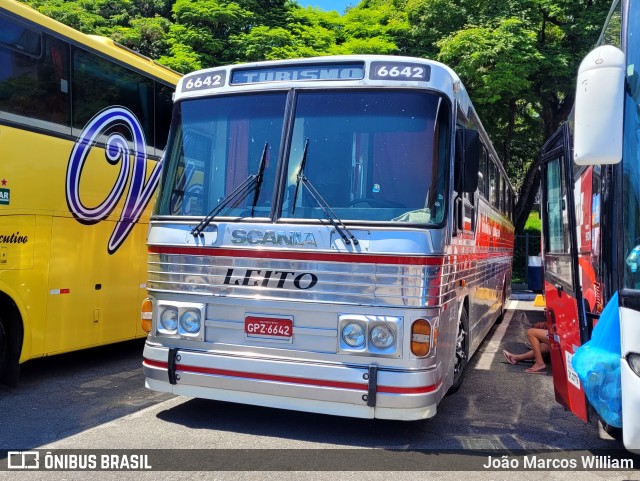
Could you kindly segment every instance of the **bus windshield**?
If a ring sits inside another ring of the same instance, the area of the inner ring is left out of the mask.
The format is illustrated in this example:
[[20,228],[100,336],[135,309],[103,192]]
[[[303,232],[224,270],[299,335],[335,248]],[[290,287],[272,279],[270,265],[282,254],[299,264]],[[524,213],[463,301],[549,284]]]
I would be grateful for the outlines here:
[[[622,160],[623,172],[623,182],[621,199],[623,210],[623,225],[625,226],[623,240],[624,246],[623,250],[626,264],[623,275],[623,287],[640,291],[640,219],[640,167],[639,163],[640,155],[637,133],[640,129],[639,115],[640,111],[640,87],[638,67],[640,59],[640,43],[636,37],[630,35],[627,42],[627,59],[628,69],[627,90],[625,110],[625,119],[624,148]],[[629,31],[634,32],[640,29],[640,19],[637,13],[629,15]],[[637,5],[630,5],[631,12],[638,9]]]
[[[176,109],[171,145],[166,159],[164,188],[156,208],[157,215],[207,215],[250,175],[257,174],[265,144],[267,148],[262,185],[258,196],[252,191],[231,201],[220,210],[219,215],[238,217],[276,217],[286,219],[326,219],[327,211],[320,203],[325,202],[339,219],[353,221],[380,221],[434,225],[444,220],[450,137],[450,109],[440,96],[433,93],[404,90],[295,90],[294,101],[287,104],[287,94],[282,92],[227,96],[183,101]],[[281,190],[276,192],[278,158],[285,163],[286,179]],[[291,132],[287,145],[281,145],[282,132]],[[310,194],[307,183],[312,185],[320,196],[320,201]],[[274,206],[280,206],[278,212],[273,211]]]

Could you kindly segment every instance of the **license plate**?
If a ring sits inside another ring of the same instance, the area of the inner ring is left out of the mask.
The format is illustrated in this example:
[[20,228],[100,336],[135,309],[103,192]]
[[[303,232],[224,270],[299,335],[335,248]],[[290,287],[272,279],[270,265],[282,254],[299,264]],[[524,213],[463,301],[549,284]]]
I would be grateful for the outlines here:
[[293,321],[290,319],[272,318],[268,317],[248,316],[245,319],[245,332],[248,337],[273,337],[290,339],[292,337],[293,325]]

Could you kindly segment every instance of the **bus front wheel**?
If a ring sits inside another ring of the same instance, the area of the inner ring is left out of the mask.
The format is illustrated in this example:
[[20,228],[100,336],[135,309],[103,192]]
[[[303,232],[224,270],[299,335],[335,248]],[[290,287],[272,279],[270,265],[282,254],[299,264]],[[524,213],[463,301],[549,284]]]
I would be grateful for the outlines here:
[[446,395],[450,395],[458,391],[462,384],[468,360],[469,352],[469,329],[468,314],[465,306],[462,310],[459,318],[457,331],[455,351],[453,382]]

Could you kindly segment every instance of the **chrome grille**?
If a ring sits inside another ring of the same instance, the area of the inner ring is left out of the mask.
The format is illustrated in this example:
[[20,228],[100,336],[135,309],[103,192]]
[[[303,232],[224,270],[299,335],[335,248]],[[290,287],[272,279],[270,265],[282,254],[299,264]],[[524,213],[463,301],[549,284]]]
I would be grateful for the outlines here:
[[[150,292],[188,293],[193,295],[278,300],[308,301],[361,305],[396,306],[416,307],[438,305],[440,287],[432,285],[427,290],[428,280],[434,279],[441,268],[430,266],[413,266],[335,262],[223,257],[177,254],[151,254],[149,258],[148,282],[147,287]],[[317,277],[317,283],[309,288],[312,276]],[[265,281],[268,272],[270,277]]]

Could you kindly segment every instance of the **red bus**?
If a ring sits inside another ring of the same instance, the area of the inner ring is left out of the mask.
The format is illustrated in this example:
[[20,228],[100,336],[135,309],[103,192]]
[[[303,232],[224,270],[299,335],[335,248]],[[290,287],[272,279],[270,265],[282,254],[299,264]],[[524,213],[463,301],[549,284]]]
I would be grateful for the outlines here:
[[[636,258],[640,248],[640,202],[639,121],[640,95],[635,66],[640,65],[640,4],[626,0],[615,0],[599,42],[599,46],[585,57],[578,73],[575,107],[571,117],[546,143],[542,150],[542,196],[544,289],[547,320],[550,332],[552,367],[556,400],[586,422],[596,413],[585,396],[584,387],[571,362],[577,349],[591,339],[593,329],[605,304],[618,292],[621,335],[620,365],[622,392],[622,436],[627,449],[640,449],[640,297],[640,272]],[[615,427],[602,422],[606,430]]]

